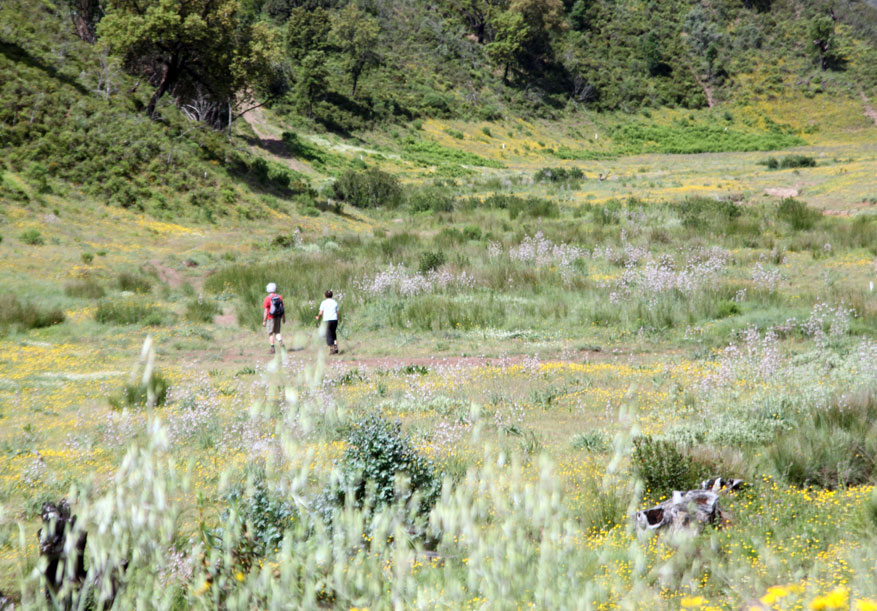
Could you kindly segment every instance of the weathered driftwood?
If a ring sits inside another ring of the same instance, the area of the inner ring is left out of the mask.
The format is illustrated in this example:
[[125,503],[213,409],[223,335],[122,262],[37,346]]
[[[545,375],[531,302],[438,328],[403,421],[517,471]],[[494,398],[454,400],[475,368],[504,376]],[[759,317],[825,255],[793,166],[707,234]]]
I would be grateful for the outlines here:
[[674,491],[671,498],[651,508],[637,512],[634,517],[636,526],[642,530],[651,531],[666,528],[673,530],[692,529],[699,531],[706,524],[716,524],[720,519],[719,492],[738,490],[743,486],[743,480],[725,480],[721,478],[714,478],[702,482],[700,490]]
[[[63,607],[69,606],[72,593],[80,588],[86,576],[84,564],[84,554],[88,533],[82,532],[73,534],[77,516],[71,516],[70,507],[65,498],[58,503],[46,502],[42,505],[41,515],[44,526],[38,531],[40,554],[47,562],[43,573],[46,583],[46,598]],[[68,537],[75,537],[68,549],[66,544]]]

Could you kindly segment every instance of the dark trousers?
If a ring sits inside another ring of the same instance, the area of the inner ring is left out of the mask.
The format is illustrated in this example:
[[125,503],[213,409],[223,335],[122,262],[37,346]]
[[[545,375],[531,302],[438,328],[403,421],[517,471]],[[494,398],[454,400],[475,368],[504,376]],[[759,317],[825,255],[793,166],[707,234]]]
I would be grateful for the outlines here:
[[337,330],[338,320],[332,320],[330,321],[326,321],[326,340],[328,346],[332,346],[336,343],[337,339]]

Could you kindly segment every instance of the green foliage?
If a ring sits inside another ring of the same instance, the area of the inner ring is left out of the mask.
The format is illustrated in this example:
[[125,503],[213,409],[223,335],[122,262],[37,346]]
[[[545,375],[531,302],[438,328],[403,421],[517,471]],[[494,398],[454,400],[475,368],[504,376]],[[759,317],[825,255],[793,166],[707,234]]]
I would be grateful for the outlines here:
[[533,180],[538,183],[539,182],[564,183],[579,182],[585,179],[585,176],[581,169],[576,167],[570,168],[546,168],[541,169],[534,175]]
[[794,231],[800,231],[812,229],[822,218],[821,213],[817,210],[809,207],[801,201],[790,198],[785,198],[781,202],[777,210],[778,217],[788,223]]
[[208,531],[202,526],[207,535],[208,546],[213,549],[222,550],[225,539],[237,539],[237,544],[233,552],[233,556],[240,570],[246,573],[261,559],[274,556],[280,547],[285,533],[300,519],[298,512],[292,501],[272,486],[263,471],[259,470],[248,482],[235,486],[225,495],[223,500],[227,506],[220,517],[222,526]]
[[802,420],[797,428],[778,437],[767,453],[769,460],[775,471],[793,485],[804,487],[816,486],[828,489],[874,483],[877,476],[877,397],[872,390],[866,388],[839,398],[826,407],[816,408]]
[[79,298],[92,299],[98,299],[104,296],[106,292],[102,284],[92,277],[85,277],[79,279],[73,280],[66,283],[64,287],[64,291],[67,296]]
[[410,137],[403,141],[401,151],[403,158],[423,166],[466,165],[494,168],[503,168],[503,164],[497,161],[483,158],[473,153],[456,149],[447,148],[433,141]]
[[605,452],[609,447],[609,440],[605,432],[598,429],[594,429],[584,433],[575,435],[571,442],[572,449],[588,452]]
[[433,186],[414,189],[410,189],[407,193],[406,198],[411,211],[416,213],[419,212],[452,212],[456,204],[456,199],[449,190],[440,187]]
[[523,198],[515,195],[501,194],[492,194],[482,202],[470,198],[468,205],[473,208],[482,205],[487,207],[508,210],[509,217],[512,221],[522,215],[527,217],[540,218],[555,218],[559,216],[559,208],[556,202],[545,198],[531,197]]
[[[416,512],[422,517],[426,515],[435,503],[441,490],[441,477],[430,460],[418,453],[409,437],[403,433],[400,422],[391,422],[378,415],[370,415],[354,424],[347,436],[348,447],[340,463],[340,484],[336,490],[328,491],[328,500],[338,506],[343,506],[345,499],[351,499],[356,506],[361,507],[367,502],[373,503],[375,507],[401,502],[407,504],[417,499]],[[406,478],[408,482],[399,488],[395,483],[399,476]]]
[[132,292],[140,294],[146,294],[150,292],[152,288],[152,281],[142,274],[138,274],[127,272],[120,272],[116,278],[116,284],[119,290],[124,291]]
[[186,320],[195,323],[209,323],[213,321],[214,316],[221,313],[221,308],[216,301],[206,298],[200,294],[198,297],[187,302],[186,306],[185,315]]
[[612,136],[625,154],[654,153],[689,154],[695,153],[737,151],[761,151],[787,148],[804,144],[800,137],[780,129],[765,132],[743,131],[729,128],[719,123],[703,124],[693,123],[669,125],[648,124],[637,122],[628,122],[612,130]]
[[80,257],[84,264],[88,265],[92,263],[94,259],[94,253],[88,252],[84,252],[82,253],[81,253]]
[[138,409],[147,406],[151,395],[153,401],[152,406],[157,407],[164,405],[167,397],[168,382],[159,372],[153,371],[147,382],[139,380],[126,383],[118,392],[107,397],[111,407],[118,410],[127,409]]
[[805,167],[816,167],[817,163],[814,157],[797,154],[788,155],[779,160],[774,157],[770,157],[761,163],[771,169],[781,169]]
[[649,492],[656,495],[668,495],[674,490],[687,490],[696,486],[703,475],[698,466],[691,458],[680,452],[673,443],[648,436],[642,436],[634,439],[633,443],[634,447],[631,457],[631,463],[633,471],[643,482]]
[[5,332],[16,329],[25,330],[48,327],[63,322],[65,318],[64,312],[57,308],[49,308],[36,304],[20,301],[15,295],[5,294],[0,297],[0,332]]
[[446,259],[443,251],[426,251],[421,254],[419,260],[419,269],[422,274],[439,268],[445,263]]
[[265,89],[275,77],[274,71],[279,53],[278,35],[263,23],[252,23],[242,20],[238,2],[201,0],[179,4],[153,1],[144,5],[134,0],[107,0],[98,29],[100,41],[120,57],[127,69],[141,76],[163,75],[154,80],[155,89],[146,107],[147,116],[155,116],[157,103],[167,93],[172,94],[179,104],[195,104],[204,110],[196,112],[198,118],[219,128],[233,118],[228,116],[236,102],[237,93],[248,88]]
[[376,208],[380,207],[395,208],[401,203],[402,191],[398,178],[376,168],[370,168],[364,171],[349,170],[336,180],[333,186],[334,196],[358,208]]
[[629,501],[625,492],[616,482],[609,484],[596,479],[589,479],[583,487],[590,501],[582,507],[581,516],[584,525],[588,532],[595,533],[609,530],[625,523],[627,516]]
[[44,245],[45,243],[44,239],[40,231],[34,228],[23,231],[19,236],[19,240],[25,244],[36,246]]
[[136,299],[125,300],[112,298],[108,298],[98,302],[94,317],[97,322],[105,324],[130,325],[136,324],[151,325],[162,325],[170,319],[169,313],[158,306]]

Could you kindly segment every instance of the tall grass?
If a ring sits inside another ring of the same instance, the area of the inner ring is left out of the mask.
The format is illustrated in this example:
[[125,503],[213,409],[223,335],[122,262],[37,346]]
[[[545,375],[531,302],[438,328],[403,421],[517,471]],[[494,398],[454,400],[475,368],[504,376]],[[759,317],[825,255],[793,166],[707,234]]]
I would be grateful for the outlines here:
[[48,327],[62,322],[66,319],[64,312],[58,308],[45,307],[37,303],[22,301],[13,294],[0,295],[0,332],[7,332],[11,330],[27,330]]

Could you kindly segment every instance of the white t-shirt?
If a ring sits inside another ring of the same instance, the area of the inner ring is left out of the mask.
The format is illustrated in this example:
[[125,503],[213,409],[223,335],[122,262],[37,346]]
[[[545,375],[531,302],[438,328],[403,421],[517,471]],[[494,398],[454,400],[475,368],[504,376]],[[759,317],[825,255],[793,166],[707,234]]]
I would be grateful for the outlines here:
[[338,304],[333,298],[327,298],[320,303],[320,310],[323,314],[323,321],[334,321],[338,320]]

